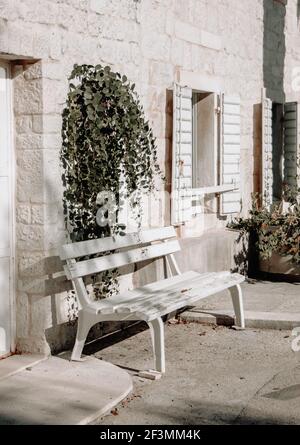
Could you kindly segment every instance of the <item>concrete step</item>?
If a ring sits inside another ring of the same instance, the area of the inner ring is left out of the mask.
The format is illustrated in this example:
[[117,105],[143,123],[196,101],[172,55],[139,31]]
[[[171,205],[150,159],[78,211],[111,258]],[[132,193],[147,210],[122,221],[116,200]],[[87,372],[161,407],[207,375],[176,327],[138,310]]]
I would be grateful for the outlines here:
[[[245,325],[249,328],[285,330],[291,330],[297,327],[300,327],[300,312],[272,312],[250,311],[245,311]],[[180,314],[179,318],[183,321],[207,324],[212,324],[230,326],[234,325],[234,313],[230,310],[201,310],[196,308]]]
[[15,354],[0,360],[0,380],[4,379],[21,371],[27,368],[33,366],[48,358],[43,355],[37,354]]

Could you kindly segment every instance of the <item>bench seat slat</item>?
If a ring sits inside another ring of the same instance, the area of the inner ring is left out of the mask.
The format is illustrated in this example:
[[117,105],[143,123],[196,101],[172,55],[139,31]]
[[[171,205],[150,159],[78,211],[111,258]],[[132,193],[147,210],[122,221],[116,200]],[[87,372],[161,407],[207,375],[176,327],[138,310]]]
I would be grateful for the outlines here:
[[203,288],[201,287],[193,289],[193,294],[189,293],[185,294],[181,299],[179,294],[177,299],[172,298],[167,299],[161,304],[155,306],[145,314],[144,308],[138,308],[134,313],[138,318],[143,317],[143,320],[148,321],[155,319],[159,316],[163,316],[181,309],[186,306],[191,306],[203,299],[234,286],[241,283],[234,282],[236,281],[232,281],[227,283],[224,285],[219,285],[215,287],[207,288]]
[[125,292],[120,295],[114,295],[108,298],[107,301],[114,304],[127,303],[125,302],[131,303],[134,299],[139,298],[141,294],[153,295],[157,292],[161,292],[166,289],[178,288],[181,284],[188,280],[192,280],[199,277],[199,273],[194,271],[190,271],[179,275],[173,276],[173,277],[154,282]]
[[93,274],[139,262],[161,257],[178,251],[180,250],[179,242],[175,240],[130,250],[125,252],[117,253],[93,259],[78,262],[64,267],[67,277],[73,279]]
[[[124,319],[129,314],[135,314],[138,319],[142,319],[148,321],[167,314],[194,303],[202,299],[243,282],[245,278],[238,274],[232,274],[226,272],[199,274],[196,272],[187,272],[180,276],[154,283],[132,291],[133,296],[130,300],[130,292],[127,292],[126,297],[121,295],[117,298],[113,297],[104,302],[99,304],[99,313],[108,315],[116,313],[120,315],[124,314]],[[95,309],[97,308],[97,303],[92,303]],[[157,289],[160,283],[162,289]]]
[[[151,301],[159,295],[159,298],[164,298],[164,295],[168,295],[172,292],[181,292],[181,290],[189,289],[193,286],[194,282],[199,281],[199,273],[192,271],[186,273],[179,276],[173,277],[169,279],[165,279],[127,292],[127,293],[120,295],[115,295],[109,298],[108,302],[113,304],[114,306],[119,307],[119,306],[124,307],[127,305],[134,308],[135,303],[141,301],[145,302],[149,299]],[[201,275],[203,285],[209,274],[202,275]]]
[[125,236],[108,237],[74,243],[65,244],[60,249],[60,258],[63,260],[76,258],[114,250],[139,245],[150,243],[155,241],[168,239],[176,237],[176,233],[174,227],[165,227],[161,228],[151,229],[145,231],[132,233]]
[[180,284],[199,276],[199,273],[193,271],[189,271],[181,275],[174,276],[170,278],[165,279],[137,288],[127,291],[121,294],[114,295],[106,299],[99,301],[92,302],[89,304],[102,313],[108,313],[115,312],[118,306],[127,304],[129,305],[134,304],[136,300],[139,301],[142,295],[147,294],[147,296],[149,295],[151,299],[156,292],[161,292],[167,288],[176,288]]

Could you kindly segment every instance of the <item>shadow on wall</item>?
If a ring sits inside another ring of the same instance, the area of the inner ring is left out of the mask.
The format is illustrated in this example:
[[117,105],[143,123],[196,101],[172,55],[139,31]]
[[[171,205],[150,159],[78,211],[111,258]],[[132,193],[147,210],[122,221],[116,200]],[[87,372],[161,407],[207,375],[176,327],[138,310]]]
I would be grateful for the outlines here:
[[286,49],[285,38],[285,32],[286,0],[264,0],[263,4],[264,10],[264,26],[263,49],[263,70],[264,86],[266,89],[267,95],[272,101],[276,102],[283,103],[285,99],[284,88],[284,70]]
[[[282,105],[285,101],[284,80],[284,75],[286,48],[285,35],[286,0],[264,0],[263,4],[264,10],[264,27],[263,50],[263,71],[264,85],[267,97],[273,101],[273,151],[274,195],[280,199],[282,192],[282,172],[281,172],[283,152],[282,117]],[[298,0],[298,16],[300,13],[300,0]]]
[[[273,111],[273,155],[274,189],[274,195],[280,197],[282,186],[282,174],[281,170],[283,151],[283,140],[281,120],[282,114],[282,105],[285,101],[284,82],[285,55],[286,53],[285,32],[286,0],[263,0],[263,23],[264,27],[263,34],[263,85],[266,89],[266,95],[274,102]],[[253,191],[256,193],[262,193],[262,103],[253,105],[253,158],[254,162],[253,179]],[[237,270],[242,271],[247,267],[249,276],[253,276],[257,265],[257,259],[254,251],[248,251],[247,245],[243,243],[244,247],[235,258],[237,265]],[[300,16],[300,0],[298,0],[298,19]]]
[[[280,121],[282,116],[282,105],[285,101],[284,82],[285,54],[286,54],[285,33],[286,0],[263,0],[264,16],[263,53],[263,84],[266,89],[266,95],[274,102],[273,111],[273,139],[274,143],[273,150],[273,168],[275,181],[274,188],[274,192],[275,196],[281,196],[282,181],[281,166],[283,151],[282,126]],[[262,108],[261,103],[253,106],[253,154],[254,164],[253,187],[254,192],[261,192],[262,187]],[[300,0],[298,0],[298,18],[300,18]]]
[[297,0],[297,16],[299,22],[300,16],[300,0]]

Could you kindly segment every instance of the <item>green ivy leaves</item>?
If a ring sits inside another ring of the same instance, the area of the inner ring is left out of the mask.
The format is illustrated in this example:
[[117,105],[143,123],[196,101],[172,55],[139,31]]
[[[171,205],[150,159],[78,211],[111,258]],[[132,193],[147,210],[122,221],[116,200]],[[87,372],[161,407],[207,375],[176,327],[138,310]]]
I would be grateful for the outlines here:
[[[115,194],[118,207],[134,192],[136,197],[132,207],[139,207],[141,193],[151,192],[154,187],[154,175],[160,172],[157,160],[156,142],[137,95],[134,84],[130,84],[126,76],[112,71],[110,66],[75,65],[69,79],[69,90],[65,108],[62,114],[63,119],[62,130],[62,146],[60,157],[63,170],[62,179],[64,187],[64,205],[65,219],[72,242],[108,236],[114,233],[125,234],[126,227],[117,224],[113,227],[100,227],[96,221],[97,208],[96,199],[98,192],[109,191]],[[115,277],[107,276],[106,284],[101,286],[110,294],[110,287],[115,281]],[[123,169],[126,187],[120,190],[120,175]],[[136,212],[137,218],[143,213],[141,209]]]

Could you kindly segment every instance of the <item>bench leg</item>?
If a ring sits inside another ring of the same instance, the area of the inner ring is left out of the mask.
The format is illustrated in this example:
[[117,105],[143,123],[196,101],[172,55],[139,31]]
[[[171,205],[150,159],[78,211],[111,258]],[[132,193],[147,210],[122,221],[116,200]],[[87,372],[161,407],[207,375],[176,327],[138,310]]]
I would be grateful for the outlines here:
[[153,348],[154,354],[155,366],[155,370],[161,373],[165,373],[165,357],[164,334],[164,326],[163,322],[161,318],[156,319],[148,322],[150,329]]
[[78,322],[77,333],[74,347],[73,348],[71,359],[73,361],[81,361],[81,356],[84,345],[88,334],[90,329],[93,325],[94,324],[94,320],[90,320],[88,316],[82,312],[79,312],[78,318]]
[[229,288],[233,304],[235,314],[236,324],[239,327],[244,329],[245,327],[244,313],[243,304],[242,291],[240,285],[236,285],[233,287]]

